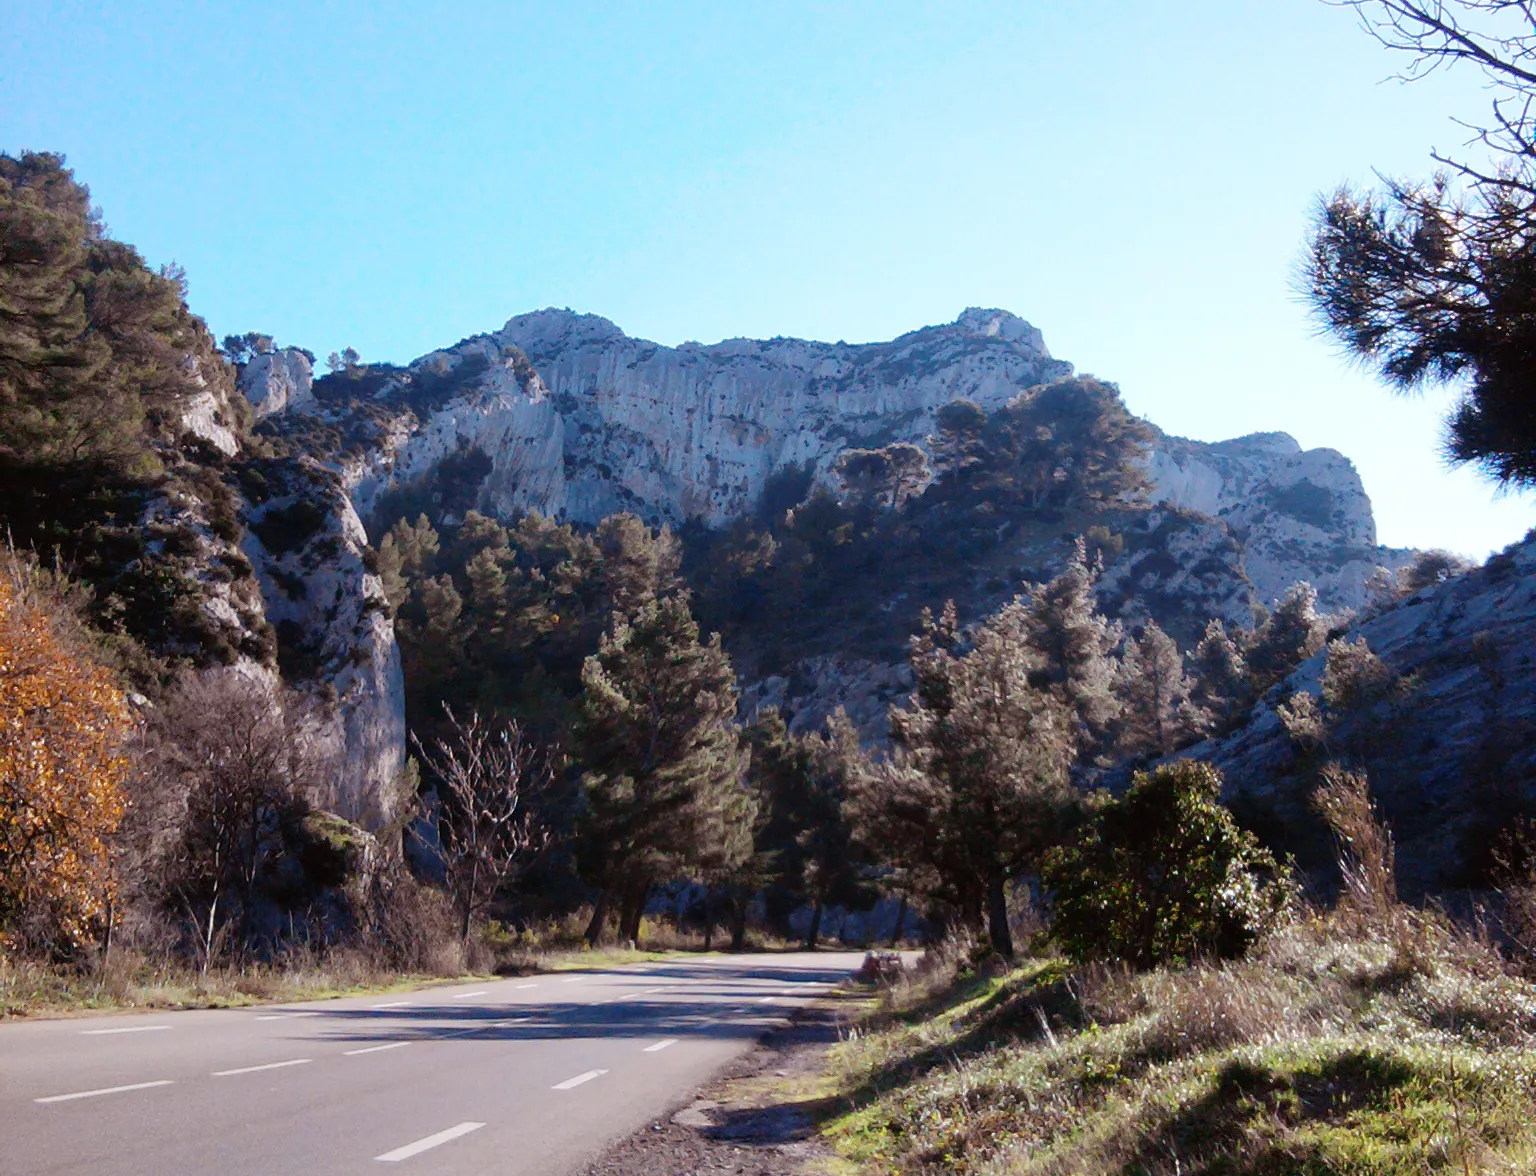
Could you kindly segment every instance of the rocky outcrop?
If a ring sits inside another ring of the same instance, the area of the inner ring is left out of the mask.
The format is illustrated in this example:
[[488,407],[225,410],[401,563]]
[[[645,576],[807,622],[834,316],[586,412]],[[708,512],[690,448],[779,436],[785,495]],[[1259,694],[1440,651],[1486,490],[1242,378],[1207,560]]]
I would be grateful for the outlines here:
[[959,396],[998,406],[1025,388],[1071,374],[1071,365],[1052,359],[1038,330],[1005,311],[971,309],[949,326],[918,330],[887,343],[855,345],[786,339],[733,339],[709,346],[690,343],[671,349],[628,337],[605,318],[547,310],[511,319],[497,337],[521,349],[538,369],[566,423],[566,516],[590,523],[623,508],[673,522],[696,518],[711,526],[725,523],[755,509],[769,475],[794,463],[824,473],[830,460],[847,447],[879,445],[898,440],[921,441],[934,431],[933,412]]
[[1301,746],[1286,730],[1277,708],[1300,691],[1321,698],[1326,654],[1313,656],[1261,701],[1250,720],[1232,735],[1190,748],[1184,755],[1211,761],[1225,773],[1228,800],[1261,825],[1274,825],[1287,844],[1323,843],[1322,826],[1307,806],[1320,759],[1339,758],[1369,771],[1373,791],[1398,839],[1400,875],[1409,893],[1465,882],[1498,825],[1536,805],[1536,536],[1492,557],[1484,566],[1428,588],[1365,619],[1342,635],[1351,641],[1364,637],[1371,649],[1404,678],[1401,693],[1359,710],[1332,716],[1326,748]]
[[182,402],[180,413],[183,429],[213,446],[226,457],[238,452],[240,427],[235,402],[238,398],[231,387],[227,371],[209,343],[204,348],[185,354],[183,369],[193,390]]
[[867,745],[882,746],[889,742],[889,707],[904,704],[914,688],[913,672],[907,663],[884,663],[865,659],[835,656],[813,657],[798,667],[797,682],[784,675],[772,675],[747,685],[742,691],[739,712],[746,720],[771,707],[781,712],[792,732],[824,731],[826,722],[839,708],[844,711]]
[[307,462],[300,462],[252,509],[245,549],[260,578],[268,617],[277,631],[280,668],[289,684],[319,694],[323,710],[313,735],[337,766],[316,804],[372,831],[392,821],[403,798],[393,795],[405,755],[404,690],[399,652],[381,580],[370,568],[371,555],[363,525],[336,475]]
[[[341,463],[341,471],[361,516],[371,515],[382,496],[427,479],[448,457],[470,451],[484,456],[487,463],[475,505],[503,519],[532,510],[554,517],[567,516],[566,426],[542,380],[516,348],[498,342],[494,337],[479,337],[452,351],[434,353],[413,364],[410,372],[428,377],[424,383],[463,389],[440,403],[398,399],[397,415],[373,447]],[[387,404],[400,384],[385,386],[379,397]]]
[[310,355],[297,347],[255,353],[241,368],[238,381],[240,390],[252,406],[258,420],[288,409],[299,409],[313,401],[313,368]]
[[[961,396],[993,409],[1031,387],[1071,374],[1071,365],[1051,357],[1038,330],[1006,311],[968,309],[953,324],[924,328],[883,344],[831,344],[779,338],[664,347],[628,336],[607,319],[552,309],[515,317],[500,331],[427,356],[376,385],[374,405],[410,406],[346,467],[355,503],[366,518],[382,496],[427,476],[437,463],[466,450],[482,451],[491,462],[480,492],[480,508],[503,516],[525,510],[590,524],[617,510],[630,510],[653,522],[723,524],[754,510],[772,474],[799,466],[826,480],[829,465],[841,450],[900,441],[927,442],[937,409]],[[1351,462],[1333,449],[1304,450],[1286,434],[1270,433],[1210,444],[1159,434],[1149,456],[1150,502],[1204,515],[1222,523],[1242,549],[1245,574],[1259,603],[1271,603],[1299,578],[1313,582],[1323,606],[1335,611],[1360,609],[1376,569],[1401,567],[1413,553],[1377,546],[1370,502]],[[424,407],[414,389],[435,384],[455,391]]]
[[888,343],[856,345],[781,339],[667,347],[628,337],[606,318],[551,310],[515,317],[501,331],[425,357],[373,393],[376,403],[404,402],[405,381],[443,380],[465,370],[475,373],[452,399],[404,417],[373,454],[362,454],[348,475],[364,515],[379,496],[423,476],[436,463],[465,447],[480,447],[493,461],[482,491],[482,507],[499,513],[527,509],[590,524],[615,511],[630,510],[654,522],[723,524],[755,508],[771,475],[792,465],[824,474],[831,460],[846,447],[925,439],[934,429],[933,412],[959,396],[996,407],[1030,386],[1071,374],[1071,365],[1051,358],[1037,329],[1005,311],[967,310],[954,325],[918,330]]
[[1409,562],[1415,552],[1378,546],[1371,504],[1355,467],[1343,454],[1328,448],[1305,450],[1287,433],[1263,433],[1210,444],[1159,434],[1146,463],[1153,487],[1148,500],[1200,513],[1224,522],[1243,546],[1245,570],[1260,603],[1271,606],[1296,580],[1308,580],[1318,592],[1322,606],[1334,611],[1357,610],[1367,604],[1367,584],[1379,567],[1393,571]]
[[[342,708],[360,716],[350,737],[374,748],[397,738],[398,671],[375,586],[361,567],[366,541],[354,523],[425,509],[441,524],[472,507],[506,519],[527,511],[586,524],[623,509],[654,523],[723,525],[757,510],[776,475],[829,480],[831,463],[845,449],[905,441],[927,444],[939,409],[962,396],[991,409],[1074,370],[1051,356],[1038,329],[1004,310],[968,309],[953,323],[913,331],[888,342],[849,345],[780,338],[665,347],[629,336],[605,318],[562,310],[540,310],[403,366],[367,365],[313,380],[305,354],[291,349],[257,356],[245,367],[240,384],[270,433],[327,479],[328,538],[347,567],[325,570],[306,553],[256,552],[266,585],[302,584],[302,593],[268,606],[291,639],[299,629],[322,663],[341,675]],[[1297,579],[1311,580],[1329,611],[1359,609],[1379,568],[1397,568],[1412,554],[1378,547],[1368,498],[1351,463],[1333,450],[1304,450],[1285,434],[1263,434],[1210,445],[1159,434],[1147,458],[1152,494],[1111,511],[1117,549],[1108,553],[1100,597],[1107,610],[1132,626],[1152,617],[1190,645],[1210,616],[1241,627]],[[801,724],[817,725],[837,704],[856,712],[865,731],[880,731],[884,707],[899,691],[887,650],[862,663],[858,651],[835,645],[750,690],[784,704]],[[976,570],[968,604],[978,615],[1060,564],[1072,538],[1043,526]],[[335,808],[355,819],[365,791],[387,776],[386,756],[354,779]],[[904,600],[908,585],[893,585],[890,607]]]

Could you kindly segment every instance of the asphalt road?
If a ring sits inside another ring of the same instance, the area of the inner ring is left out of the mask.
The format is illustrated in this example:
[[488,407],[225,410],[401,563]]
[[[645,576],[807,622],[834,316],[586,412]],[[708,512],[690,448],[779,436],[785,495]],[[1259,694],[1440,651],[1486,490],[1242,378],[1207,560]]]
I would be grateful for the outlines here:
[[581,973],[553,974],[314,1003],[0,1024],[0,1173],[242,1174],[379,1172],[536,1174],[550,1176],[577,1171],[610,1144],[664,1112],[794,1009],[847,977],[863,958],[856,953],[700,957]]

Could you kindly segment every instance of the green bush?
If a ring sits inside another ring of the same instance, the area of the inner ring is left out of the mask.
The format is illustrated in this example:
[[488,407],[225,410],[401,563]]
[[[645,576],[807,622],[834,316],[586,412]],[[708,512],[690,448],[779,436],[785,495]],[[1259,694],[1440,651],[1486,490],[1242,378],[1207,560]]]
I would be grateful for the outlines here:
[[1042,879],[1054,897],[1053,937],[1076,960],[1121,960],[1141,968],[1205,957],[1239,958],[1280,916],[1290,894],[1289,876],[1219,802],[1221,775],[1209,764],[1182,760],[1135,776],[1130,792],[1100,809],[1073,844],[1050,851],[1042,865]]

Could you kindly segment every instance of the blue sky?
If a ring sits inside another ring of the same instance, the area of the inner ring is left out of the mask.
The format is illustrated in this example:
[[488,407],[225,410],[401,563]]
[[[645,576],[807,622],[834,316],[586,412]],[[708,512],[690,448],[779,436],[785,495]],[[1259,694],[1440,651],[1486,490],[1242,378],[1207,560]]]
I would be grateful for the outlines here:
[[1424,174],[1430,146],[1455,147],[1465,137],[1449,116],[1478,117],[1488,102],[1476,75],[1448,75],[1410,86],[1384,80],[1400,65],[1355,28],[1351,14],[1313,0],[1029,3],[459,3],[69,4],[30,0],[0,12],[0,150],[61,150],[92,190],[114,234],[188,271],[192,303],[218,333],[259,329],[322,354],[352,344],[368,359],[403,360],[549,304],[603,313],[631,333],[664,342],[782,334],[863,342],[954,318],[966,305],[1005,306],[1040,326],[1055,354],[1120,385],[1131,408],[1170,431],[1209,440],[1274,428],[1347,453],[1361,470],[1385,542],[1487,554],[1536,524],[1536,498],[1502,497],[1470,471],[1447,471],[1435,453],[1446,392],[1394,399],[1317,335],[1291,284],[1317,194],[1372,173]]

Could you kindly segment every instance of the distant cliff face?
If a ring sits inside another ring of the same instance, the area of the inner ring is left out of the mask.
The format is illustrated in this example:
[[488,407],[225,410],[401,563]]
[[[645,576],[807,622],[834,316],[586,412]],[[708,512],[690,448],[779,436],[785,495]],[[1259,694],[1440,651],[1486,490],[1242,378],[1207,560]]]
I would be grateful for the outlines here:
[[[376,439],[339,462],[359,513],[367,519],[382,495],[425,477],[449,456],[466,449],[482,451],[491,463],[480,490],[480,508],[505,517],[527,509],[588,524],[623,509],[655,522],[696,519],[716,527],[754,510],[770,475],[795,464],[823,478],[838,452],[904,440],[922,444],[933,433],[935,410],[960,397],[993,409],[1030,387],[1071,375],[1072,365],[1051,357],[1038,330],[1007,311],[972,309],[951,324],[920,329],[883,344],[830,344],[791,339],[745,340],[671,348],[632,338],[601,317],[549,309],[511,319],[502,330],[423,357],[374,388],[376,404],[404,406],[417,386],[448,386],[454,394],[427,407],[400,408]],[[1154,486],[1149,502],[1196,512],[1221,522],[1242,547],[1244,567],[1257,602],[1272,603],[1295,580],[1310,579],[1328,609],[1359,609],[1375,569],[1400,567],[1412,553],[1377,546],[1370,503],[1352,463],[1332,449],[1305,451],[1287,434],[1272,433],[1209,444],[1160,434],[1147,462]],[[295,377],[289,353],[279,353],[249,367],[242,385],[260,411],[287,402],[290,411],[336,416]]]
[[[954,322],[871,344],[742,339],[667,347],[629,337],[607,319],[558,310],[537,311],[398,368],[377,365],[315,382],[307,355],[292,348],[256,356],[242,371],[240,386],[265,426],[320,477],[323,526],[292,552],[248,544],[275,622],[294,635],[338,689],[338,734],[357,766],[338,805],[347,815],[380,817],[367,795],[398,767],[403,741],[398,657],[358,523],[381,514],[391,501],[438,502],[433,482],[453,467],[456,486],[472,477],[467,500],[435,506],[438,521],[470,506],[506,519],[527,511],[586,524],[623,509],[652,522],[726,524],[755,510],[772,475],[795,467],[827,482],[832,461],[846,448],[929,442],[938,409],[962,397],[993,410],[1030,388],[1069,376],[1073,366],[1051,356],[1038,330],[1008,311],[968,309]],[[1126,547],[1105,571],[1100,600],[1130,624],[1155,616],[1187,637],[1212,616],[1240,626],[1297,580],[1310,580],[1327,610],[1358,609],[1378,568],[1398,568],[1412,553],[1377,547],[1370,503],[1351,463],[1332,449],[1305,451],[1286,434],[1263,434],[1210,444],[1158,434],[1146,459],[1153,490],[1114,525],[1125,530]],[[838,703],[858,710],[868,682],[897,681],[884,663],[859,669],[858,650],[830,649],[804,663],[816,707]],[[1021,537],[1016,563],[1038,577],[1062,556],[1062,536]],[[1019,586],[980,567],[971,605],[985,610]],[[251,507],[257,521],[297,501],[290,496]]]
[[844,448],[922,439],[934,431],[933,412],[958,397],[970,398],[990,408],[1002,404],[1021,389],[1072,374],[1071,365],[1050,358],[1039,331],[1007,312],[972,309],[948,326],[918,330],[888,343],[849,345],[792,340],[728,340],[708,347],[690,343],[674,349],[630,338],[605,319],[549,310],[512,319],[495,338],[524,352],[536,367],[563,423],[564,514],[589,523],[620,509],[676,521],[693,518],[718,526],[755,509],[768,475],[793,463],[821,471]]
[[1409,562],[1413,551],[1378,547],[1372,506],[1353,463],[1334,449],[1305,450],[1287,433],[1263,433],[1210,444],[1160,434],[1147,463],[1154,485],[1149,501],[1195,511],[1224,522],[1243,545],[1245,569],[1259,602],[1269,606],[1294,582],[1306,579],[1316,588],[1325,607],[1358,610],[1365,602],[1365,585],[1379,566],[1394,570]]

